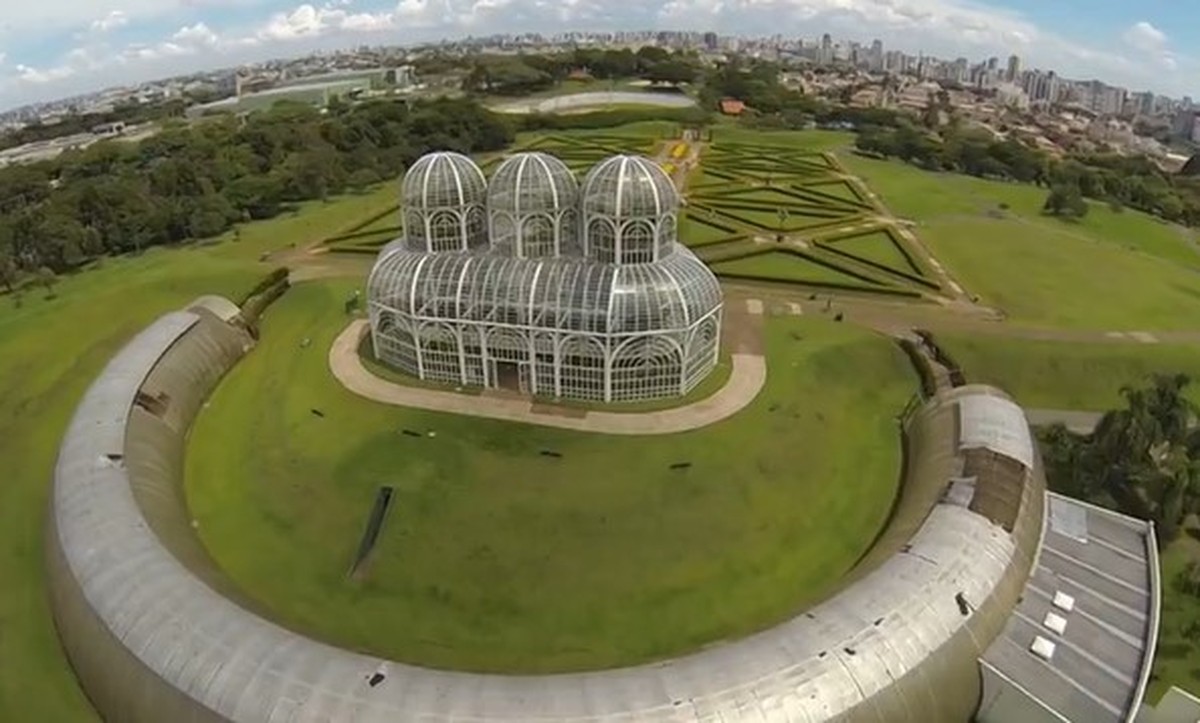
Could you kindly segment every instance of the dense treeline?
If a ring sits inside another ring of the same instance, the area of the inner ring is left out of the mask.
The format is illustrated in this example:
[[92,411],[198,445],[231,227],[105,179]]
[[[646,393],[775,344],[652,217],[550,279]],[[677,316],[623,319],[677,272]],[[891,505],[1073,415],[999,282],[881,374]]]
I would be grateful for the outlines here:
[[1178,536],[1188,515],[1200,513],[1200,429],[1196,425],[1198,409],[1184,396],[1191,380],[1186,375],[1158,375],[1142,386],[1122,388],[1124,407],[1106,413],[1093,434],[1086,436],[1075,435],[1060,425],[1042,431],[1041,440],[1048,481],[1058,491],[1154,522],[1161,542],[1166,543]]
[[463,89],[469,92],[505,95],[522,95],[552,88],[573,73],[582,72],[593,79],[608,80],[639,78],[658,84],[676,86],[696,80],[700,73],[698,60],[692,56],[647,46],[635,52],[629,49],[577,49],[571,52],[550,54],[496,55],[479,55],[470,60],[468,73],[463,82]]
[[195,126],[175,125],[138,144],[105,142],[39,165],[11,167],[0,172],[0,288],[10,287],[21,272],[61,272],[98,256],[222,234],[240,221],[272,217],[294,202],[318,199],[394,177],[420,155],[436,148],[472,153],[499,149],[512,142],[513,130],[493,114],[468,100],[440,100],[412,105],[387,102],[335,107],[325,114],[303,105],[284,104],[245,119],[213,118]]
[[936,132],[902,121],[890,127],[863,127],[855,143],[861,151],[885,157],[898,158],[930,170],[958,172],[981,177],[996,178],[1036,184],[1052,189],[1047,206],[1087,210],[1072,202],[1075,195],[1108,202],[1118,208],[1126,206],[1157,215],[1168,220],[1193,225],[1200,225],[1200,179],[1168,175],[1146,157],[1111,154],[1074,154],[1059,160],[1014,138],[998,140],[983,132],[964,129],[954,125]]

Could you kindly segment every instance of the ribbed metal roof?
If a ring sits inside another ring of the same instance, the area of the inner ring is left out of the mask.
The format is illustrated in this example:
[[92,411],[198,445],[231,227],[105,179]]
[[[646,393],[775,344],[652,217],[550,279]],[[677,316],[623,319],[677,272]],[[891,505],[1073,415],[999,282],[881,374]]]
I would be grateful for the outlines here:
[[662,168],[652,160],[640,156],[620,155],[606,159],[595,166],[587,175],[582,186],[582,209],[586,220],[595,214],[616,220],[644,218],[654,218],[677,211],[680,201],[676,188]]
[[554,212],[575,207],[578,202],[579,186],[572,171],[559,159],[546,153],[529,152],[516,154],[505,160],[494,172],[488,186],[488,212],[502,212],[520,216],[527,214]]
[[406,208],[430,211],[441,209],[460,210],[476,204],[481,205],[486,202],[487,184],[482,171],[469,157],[453,152],[437,152],[424,155],[416,161],[406,174],[402,184],[402,199]]
[[509,326],[565,331],[622,334],[650,331],[682,330],[721,306],[721,288],[713,273],[686,248],[677,245],[673,254],[653,264],[625,265],[598,264],[584,258],[524,259],[495,254],[430,254],[406,250],[404,243],[394,243],[381,253],[368,282],[368,299],[372,304],[418,317],[483,322],[502,320]]
[[[119,681],[104,681],[105,670],[81,676],[91,691],[103,685],[113,694],[92,696],[112,708],[101,713],[122,721],[207,720],[215,716],[236,721],[612,721],[757,720],[817,721],[841,717],[867,721],[937,721],[971,714],[977,695],[976,657],[1006,618],[1028,567],[1028,530],[1041,528],[1041,477],[1032,468],[1021,482],[1022,511],[1013,534],[961,505],[917,503],[901,524],[919,523],[902,548],[831,599],[773,629],[673,660],[612,671],[544,676],[481,675],[428,670],[331,647],[282,628],[227,599],[205,583],[198,559],[185,566],[157,536],[192,534],[185,517],[141,507],[131,491],[128,467],[143,469],[142,486],[160,484],[163,496],[179,493],[178,465],[146,465],[138,458],[155,442],[181,445],[187,424],[145,428],[138,440],[127,437],[127,424],[138,390],[153,370],[162,387],[154,389],[156,400],[170,399],[195,397],[198,386],[215,383],[216,348],[179,345],[201,317],[178,312],[159,319],[117,354],[85,396],[64,438],[54,480],[54,540],[63,568],[53,571],[56,619],[74,663],[113,645],[142,664]],[[959,390],[926,406],[909,423],[910,436],[923,440],[910,451],[910,468],[922,476],[907,483],[915,490],[938,490],[961,464],[953,424],[959,401],[983,392]],[[111,636],[87,635],[75,620],[79,609],[89,610]],[[161,699],[196,707],[147,714],[136,702]],[[976,488],[993,483],[981,474]],[[154,368],[171,364],[171,374]]]

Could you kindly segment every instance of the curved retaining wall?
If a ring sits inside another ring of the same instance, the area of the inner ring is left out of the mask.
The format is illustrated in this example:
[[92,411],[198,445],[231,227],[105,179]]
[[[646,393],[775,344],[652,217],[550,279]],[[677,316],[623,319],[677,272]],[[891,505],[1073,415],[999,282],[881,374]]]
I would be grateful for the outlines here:
[[[548,676],[480,675],[422,669],[328,646],[279,627],[240,602],[193,533],[182,495],[182,458],[188,425],[224,372],[249,348],[249,336],[202,308],[162,317],[119,352],[84,397],[62,443],[47,526],[52,606],[63,645],[86,691],[101,714],[110,721],[372,721],[827,720],[900,721],[967,720],[979,701],[978,657],[1003,626],[1032,565],[1041,525],[1044,484],[1036,457],[1023,466],[988,452],[983,467],[963,450],[963,400],[991,400],[998,413],[1016,408],[994,389],[964,388],[934,399],[908,421],[907,489],[888,528],[841,594],[770,630],[678,659],[619,670]],[[947,481],[972,471],[972,490],[996,492],[1011,516],[1008,532],[959,500],[945,500]]]

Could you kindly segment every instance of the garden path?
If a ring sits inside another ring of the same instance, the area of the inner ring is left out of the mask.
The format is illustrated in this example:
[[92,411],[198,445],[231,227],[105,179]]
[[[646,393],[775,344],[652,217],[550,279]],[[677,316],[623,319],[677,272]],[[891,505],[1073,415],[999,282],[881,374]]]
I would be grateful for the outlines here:
[[489,395],[477,396],[407,386],[382,379],[365,368],[359,356],[360,343],[368,328],[366,320],[354,320],[337,338],[329,352],[329,366],[334,376],[351,392],[380,403],[595,433],[622,435],[653,435],[679,433],[704,427],[731,417],[752,403],[764,386],[766,379],[766,363],[761,351],[761,306],[756,311],[745,303],[740,310],[727,308],[726,313],[737,321],[731,323],[732,371],[725,385],[711,396],[691,404],[671,409],[638,413],[605,412],[567,409],[534,402],[527,398]]

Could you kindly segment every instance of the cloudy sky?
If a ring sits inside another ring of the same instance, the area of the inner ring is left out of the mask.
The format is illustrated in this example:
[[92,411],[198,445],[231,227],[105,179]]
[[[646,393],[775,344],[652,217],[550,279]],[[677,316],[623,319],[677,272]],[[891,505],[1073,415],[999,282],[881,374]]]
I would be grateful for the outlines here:
[[835,37],[867,41],[880,37],[888,47],[973,58],[1016,53],[1030,66],[1051,68],[1074,77],[1094,77],[1140,89],[1200,97],[1200,24],[1189,10],[1194,0],[879,0],[457,0],[319,0],[318,5],[295,0],[5,0],[0,27],[0,109],[180,73],[357,44],[390,44],[494,32],[593,29],[715,29],[728,33],[815,37],[830,31]]

